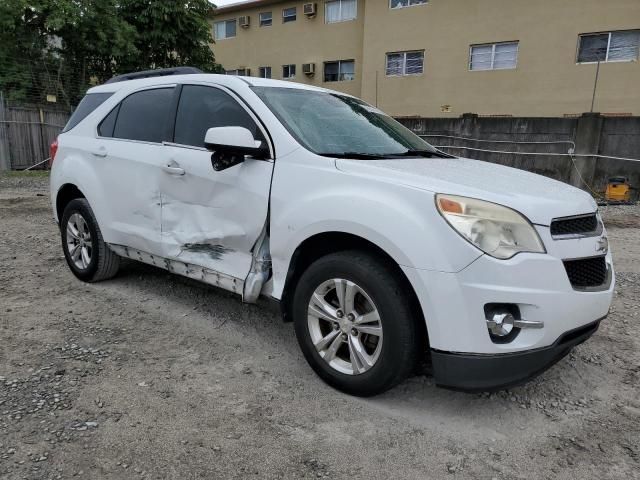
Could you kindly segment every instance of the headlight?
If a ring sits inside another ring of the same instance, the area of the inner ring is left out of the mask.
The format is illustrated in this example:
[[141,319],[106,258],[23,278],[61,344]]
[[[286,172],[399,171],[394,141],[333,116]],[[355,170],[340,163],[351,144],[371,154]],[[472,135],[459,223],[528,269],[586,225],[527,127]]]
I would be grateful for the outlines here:
[[523,215],[509,208],[489,202],[466,197],[438,194],[436,198],[436,206],[449,225],[468,241],[487,254],[499,259],[508,259],[520,252],[546,253],[543,243],[533,226]]

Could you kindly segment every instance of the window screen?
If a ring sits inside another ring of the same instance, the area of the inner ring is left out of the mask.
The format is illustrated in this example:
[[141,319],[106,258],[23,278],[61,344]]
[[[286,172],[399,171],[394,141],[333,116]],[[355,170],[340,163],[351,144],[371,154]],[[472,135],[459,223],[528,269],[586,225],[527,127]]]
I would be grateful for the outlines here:
[[424,69],[424,51],[414,51],[412,52],[402,52],[388,53],[386,59],[386,76],[394,76],[415,75],[422,74]]
[[503,42],[494,44],[472,45],[470,51],[470,70],[487,70],[510,69],[515,69],[517,65],[519,42]]
[[259,14],[259,24],[261,27],[266,26],[271,26],[272,24],[272,12],[263,12]]
[[114,129],[113,137],[126,139],[159,143],[168,138],[167,132],[171,113],[171,106],[174,90],[173,88],[161,88],[136,92],[126,98],[121,102]]
[[394,9],[396,8],[400,8],[412,6],[427,3],[427,0],[390,0],[390,8]]
[[296,21],[296,7],[293,7],[289,8],[283,9],[283,23],[286,23]]
[[68,121],[62,132],[66,132],[72,129],[91,113],[108,98],[114,94],[112,93],[93,93],[91,94],[87,94],[80,102]]
[[214,37],[216,40],[220,40],[228,38],[232,38],[236,36],[236,21],[234,18],[233,20],[221,21],[214,23]]
[[333,0],[325,3],[325,23],[333,23],[351,20],[354,20],[357,16],[357,0]]
[[262,134],[254,121],[242,106],[228,94],[219,89],[205,86],[185,85],[182,90],[178,107],[175,127],[174,142],[179,144],[203,147],[206,131],[210,128],[232,126],[239,126],[249,129],[257,140],[264,140]]
[[639,59],[640,41],[640,30],[630,30],[628,31],[621,31],[581,35],[580,38],[577,63],[598,62],[634,61]]

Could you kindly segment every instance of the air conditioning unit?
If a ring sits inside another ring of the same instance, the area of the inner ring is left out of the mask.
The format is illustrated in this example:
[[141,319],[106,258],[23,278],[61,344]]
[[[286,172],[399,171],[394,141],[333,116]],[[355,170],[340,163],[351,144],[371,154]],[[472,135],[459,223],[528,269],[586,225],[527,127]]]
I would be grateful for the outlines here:
[[248,28],[250,25],[250,16],[240,16],[238,20],[240,27],[244,28]]
[[315,63],[305,63],[307,64],[303,64],[303,73],[307,75],[311,75],[315,74]]
[[317,3],[305,3],[303,6],[303,12],[305,16],[310,17],[315,17],[317,13]]

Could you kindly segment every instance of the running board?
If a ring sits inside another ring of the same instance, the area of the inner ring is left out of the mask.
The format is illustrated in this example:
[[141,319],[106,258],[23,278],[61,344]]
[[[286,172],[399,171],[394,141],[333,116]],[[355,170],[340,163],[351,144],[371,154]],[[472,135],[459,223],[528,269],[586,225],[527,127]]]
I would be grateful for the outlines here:
[[239,294],[243,294],[244,285],[244,281],[240,279],[203,267],[175,260],[169,259],[128,247],[120,245],[108,244],[111,249],[120,256],[138,261],[164,269],[170,272],[190,278]]

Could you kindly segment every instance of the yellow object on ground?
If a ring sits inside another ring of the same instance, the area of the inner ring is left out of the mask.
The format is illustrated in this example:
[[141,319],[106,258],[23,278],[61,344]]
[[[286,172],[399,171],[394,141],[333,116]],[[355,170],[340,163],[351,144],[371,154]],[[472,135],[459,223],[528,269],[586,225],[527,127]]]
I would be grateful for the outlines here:
[[611,177],[607,185],[605,196],[607,201],[622,202],[630,202],[630,187],[628,179],[624,177]]

